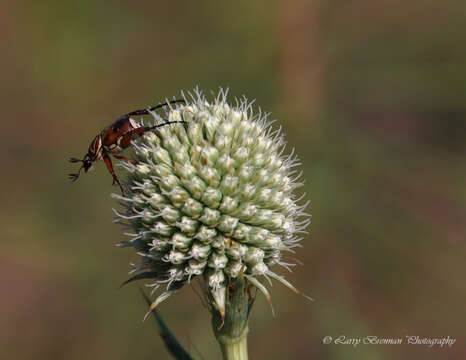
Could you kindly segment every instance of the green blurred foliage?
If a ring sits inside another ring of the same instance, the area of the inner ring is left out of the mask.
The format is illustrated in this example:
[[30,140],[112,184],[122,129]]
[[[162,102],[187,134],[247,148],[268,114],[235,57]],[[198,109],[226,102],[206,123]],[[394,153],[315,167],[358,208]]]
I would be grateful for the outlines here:
[[[0,357],[19,359],[78,359],[87,358],[128,359],[169,358],[151,322],[141,323],[146,308],[135,287],[116,289],[126,277],[128,262],[137,260],[131,252],[114,248],[123,237],[120,228],[112,224],[111,180],[103,164],[73,185],[65,175],[74,168],[65,161],[70,156],[83,156],[92,137],[115,117],[134,109],[154,104],[198,85],[207,92],[229,86],[231,98],[245,94],[279,120],[301,159],[313,216],[311,230],[296,256],[305,264],[286,276],[317,301],[310,303],[277,285],[271,290],[278,317],[273,319],[265,301],[259,297],[251,316],[250,353],[254,359],[410,359],[465,358],[466,289],[464,284],[466,219],[465,163],[466,67],[466,4],[458,1],[307,1],[275,2],[242,0],[233,2],[150,2],[34,1],[2,3],[1,20],[2,136],[1,216],[0,220],[2,283],[0,327]],[[189,286],[160,308],[167,323],[195,357],[210,359],[220,355],[211,331],[209,314]],[[409,345],[323,345],[322,338],[327,335],[398,337],[409,335],[457,338],[455,346],[446,349]]]

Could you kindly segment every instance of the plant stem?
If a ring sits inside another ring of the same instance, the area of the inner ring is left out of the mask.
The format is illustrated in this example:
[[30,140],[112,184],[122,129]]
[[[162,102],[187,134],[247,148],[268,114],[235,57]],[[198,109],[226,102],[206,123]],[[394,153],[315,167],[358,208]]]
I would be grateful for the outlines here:
[[247,345],[247,338],[248,328],[246,327],[243,333],[240,337],[236,338],[228,338],[225,336],[221,336],[217,337],[218,342],[219,341],[223,356],[224,360],[248,360]]
[[217,310],[212,309],[212,324],[215,336],[220,345],[224,360],[248,360],[247,346],[248,324],[248,317],[252,302],[247,290],[246,280],[242,276],[232,280],[227,290],[227,295],[224,319]]

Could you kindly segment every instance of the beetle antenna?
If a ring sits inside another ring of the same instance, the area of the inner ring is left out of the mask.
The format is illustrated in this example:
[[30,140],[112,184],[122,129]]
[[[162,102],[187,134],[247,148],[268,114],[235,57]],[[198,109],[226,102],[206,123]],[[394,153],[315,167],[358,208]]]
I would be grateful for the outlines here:
[[182,123],[185,124],[188,122],[184,121],[173,121],[169,122],[166,122],[149,127],[144,130],[147,131],[160,127],[167,125],[178,123]]
[[68,161],[72,163],[81,162],[83,162],[83,160],[73,157],[70,157]]
[[155,110],[171,104],[181,103],[185,103],[187,102],[183,99],[175,99],[177,100],[166,101],[168,102],[157,104],[159,105],[153,106],[148,108],[147,111],[153,111]]
[[186,101],[182,99],[177,99],[179,100],[174,100],[163,103],[157,104],[159,105],[152,106],[146,109],[142,109],[133,111],[122,116],[117,119],[118,120],[127,119],[132,116],[143,115],[149,115],[150,113],[151,112],[168,105],[170,104],[181,103],[186,103]]

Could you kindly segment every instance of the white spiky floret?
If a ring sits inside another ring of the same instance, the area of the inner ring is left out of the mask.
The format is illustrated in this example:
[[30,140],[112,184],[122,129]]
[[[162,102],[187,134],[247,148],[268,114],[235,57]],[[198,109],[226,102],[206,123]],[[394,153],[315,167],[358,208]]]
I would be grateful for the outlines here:
[[[121,163],[128,173],[126,196],[114,195],[127,210],[123,213],[115,210],[118,222],[131,229],[131,240],[122,242],[121,246],[133,246],[142,258],[141,263],[134,266],[133,272],[146,272],[153,282],[154,291],[163,285],[166,290],[152,303],[151,310],[194,277],[203,275],[215,307],[222,313],[225,307],[225,295],[228,279],[243,276],[270,300],[266,287],[259,281],[263,278],[276,280],[296,291],[288,281],[271,270],[272,266],[279,265],[289,270],[294,264],[283,261],[284,252],[294,252],[294,248],[300,245],[300,235],[310,223],[305,208],[309,203],[300,204],[303,197],[298,198],[292,191],[303,184],[298,181],[300,174],[296,169],[300,163],[293,151],[285,156],[285,143],[281,128],[274,129],[264,112],[254,113],[250,102],[246,98],[236,99],[236,106],[227,105],[227,91],[220,90],[216,99],[209,103],[198,89],[184,99],[186,103],[170,104],[166,111],[166,120],[186,122],[159,127],[156,132],[146,132],[134,145],[134,164],[126,162]],[[158,114],[153,113],[156,124],[163,121]]]

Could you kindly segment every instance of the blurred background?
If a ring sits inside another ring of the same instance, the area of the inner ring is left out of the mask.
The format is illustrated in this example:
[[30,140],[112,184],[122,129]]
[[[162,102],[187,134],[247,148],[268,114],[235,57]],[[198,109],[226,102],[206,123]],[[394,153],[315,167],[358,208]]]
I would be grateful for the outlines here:
[[[311,233],[296,256],[305,264],[286,277],[316,301],[309,302],[277,284],[270,290],[278,316],[273,318],[265,300],[259,296],[251,316],[249,346],[251,359],[464,359],[466,326],[465,244],[466,226],[466,125],[466,3],[462,1],[277,1],[107,2],[46,1],[2,2],[0,52],[2,128],[0,146],[3,155],[0,182],[0,282],[0,358],[23,359],[170,359],[151,321],[141,322],[146,308],[135,285],[118,290],[136,256],[130,251],[113,246],[124,238],[119,226],[113,224],[111,179],[103,163],[73,185],[65,175],[77,168],[66,162],[69,156],[83,156],[92,138],[116,117],[131,110],[146,107],[198,86],[207,93],[229,86],[231,98],[245,94],[280,121],[302,161],[312,216]],[[198,359],[215,359],[221,356],[211,330],[209,314],[189,285],[159,309],[184,346]],[[451,348],[428,347],[423,345],[323,345],[322,338],[328,336],[399,338],[408,335],[457,339]]]

